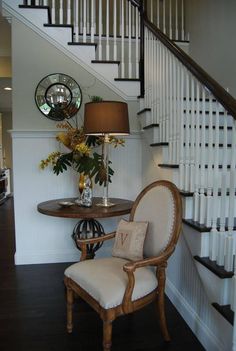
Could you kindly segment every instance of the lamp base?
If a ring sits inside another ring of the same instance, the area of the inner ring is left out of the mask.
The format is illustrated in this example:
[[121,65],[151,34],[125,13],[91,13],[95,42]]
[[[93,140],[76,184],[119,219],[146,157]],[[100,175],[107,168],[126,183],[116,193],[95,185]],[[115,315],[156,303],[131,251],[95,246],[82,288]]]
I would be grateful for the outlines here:
[[108,198],[104,198],[103,197],[102,202],[96,204],[96,206],[103,207],[111,207],[117,205],[115,204],[111,202],[110,202]]

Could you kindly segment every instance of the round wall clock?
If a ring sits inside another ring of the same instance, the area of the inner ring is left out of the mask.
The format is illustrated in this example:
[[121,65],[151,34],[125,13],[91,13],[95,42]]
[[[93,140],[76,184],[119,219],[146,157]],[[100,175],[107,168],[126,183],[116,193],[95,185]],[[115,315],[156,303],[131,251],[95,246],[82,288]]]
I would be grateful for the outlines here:
[[73,117],[78,111],[81,105],[82,101],[82,93],[80,88],[78,84],[74,79],[69,76],[65,74],[60,73],[56,73],[47,76],[40,81],[36,89],[35,94],[35,98],[36,104],[39,110],[48,118],[53,120],[60,121]]

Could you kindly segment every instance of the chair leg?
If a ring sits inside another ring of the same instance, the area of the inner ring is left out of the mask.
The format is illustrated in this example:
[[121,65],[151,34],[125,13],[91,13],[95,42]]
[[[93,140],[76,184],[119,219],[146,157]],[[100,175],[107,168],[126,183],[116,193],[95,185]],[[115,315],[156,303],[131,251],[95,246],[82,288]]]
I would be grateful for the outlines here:
[[72,289],[68,287],[67,288],[67,329],[68,333],[72,333],[73,327],[73,310],[74,294]]
[[111,350],[112,340],[112,321],[103,321],[103,351],[109,351]]
[[163,337],[165,341],[170,341],[171,339],[168,330],[166,321],[165,310],[165,296],[164,298],[165,282],[166,279],[165,274],[165,269],[164,267],[160,267],[158,270],[157,274],[158,278],[158,288],[157,305],[159,321],[160,327]]

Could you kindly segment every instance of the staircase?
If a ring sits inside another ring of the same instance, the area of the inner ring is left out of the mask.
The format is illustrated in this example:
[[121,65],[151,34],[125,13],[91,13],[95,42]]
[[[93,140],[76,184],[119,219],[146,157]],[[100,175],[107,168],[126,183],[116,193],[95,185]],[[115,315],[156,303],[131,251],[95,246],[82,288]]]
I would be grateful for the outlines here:
[[[127,101],[139,98],[140,106],[138,117],[145,141],[152,156],[159,177],[171,180],[178,186],[182,195],[184,211],[183,222],[183,233],[196,265],[200,277],[210,302],[219,314],[233,325],[234,319],[236,288],[235,272],[236,188],[235,168],[236,164],[236,101],[216,82],[180,49],[173,41],[186,41],[188,35],[184,27],[184,4],[182,0],[158,1],[147,1],[145,9],[142,1],[109,0],[105,1],[26,1],[18,7],[18,0],[3,1],[3,8],[12,15],[19,18],[34,30],[40,31],[43,36],[84,67],[96,77],[104,82]],[[236,337],[233,337],[232,350],[236,351]]]

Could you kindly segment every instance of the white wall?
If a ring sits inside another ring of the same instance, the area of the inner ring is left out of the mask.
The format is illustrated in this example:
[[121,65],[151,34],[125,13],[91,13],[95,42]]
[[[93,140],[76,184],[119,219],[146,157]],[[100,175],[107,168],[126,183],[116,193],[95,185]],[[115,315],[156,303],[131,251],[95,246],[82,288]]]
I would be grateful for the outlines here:
[[225,88],[229,88],[229,92],[236,98],[236,84],[235,80],[236,72],[236,67],[235,63],[236,59],[236,47],[234,41],[236,33],[235,21],[236,5],[235,0],[229,0],[225,1],[221,0],[192,0],[190,1],[186,1],[187,11],[187,24],[190,36],[189,54],[215,79]]
[[[17,264],[57,262],[78,260],[79,255],[70,237],[76,220],[61,219],[53,217],[48,217],[37,212],[37,204],[46,200],[65,197],[77,196],[77,187],[78,175],[72,172],[67,172],[56,177],[51,170],[40,171],[38,167],[39,161],[58,148],[58,144],[55,139],[56,123],[44,117],[37,108],[34,101],[35,88],[40,80],[45,76],[51,73],[60,72],[70,75],[80,84],[83,94],[83,102],[88,101],[88,95],[99,95],[108,100],[121,100],[121,98],[100,82],[96,80],[86,71],[35,33],[28,29],[21,23],[13,19],[12,28],[13,87],[13,158],[16,236],[16,251],[15,260]],[[110,196],[133,199],[141,188],[141,144],[139,134],[133,133],[127,140],[125,147],[112,150],[111,158],[115,172],[110,190]],[[137,103],[133,102],[129,104],[129,111],[131,130],[137,130],[136,115]],[[103,221],[106,230],[114,229],[118,219]],[[102,255],[106,253],[105,244],[98,254]],[[101,188],[95,188],[95,194],[101,193]],[[83,118],[83,108],[79,115]]]

